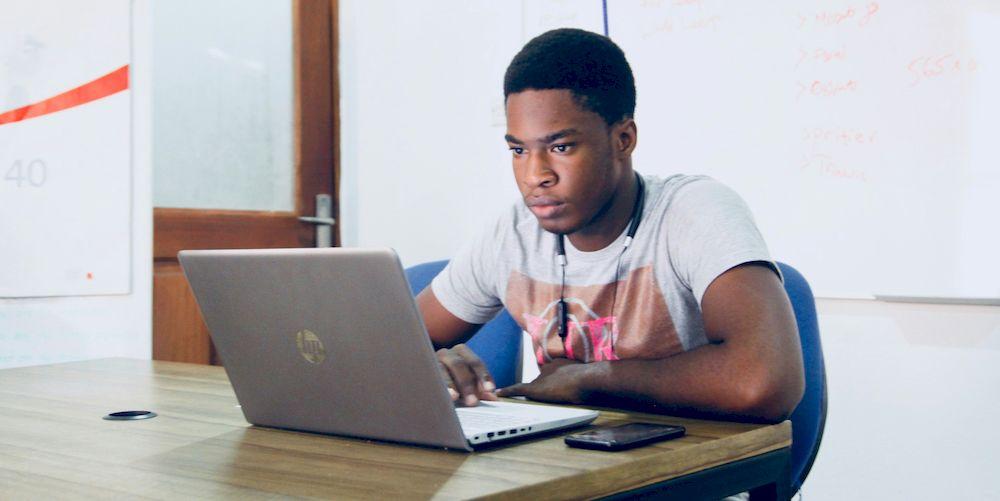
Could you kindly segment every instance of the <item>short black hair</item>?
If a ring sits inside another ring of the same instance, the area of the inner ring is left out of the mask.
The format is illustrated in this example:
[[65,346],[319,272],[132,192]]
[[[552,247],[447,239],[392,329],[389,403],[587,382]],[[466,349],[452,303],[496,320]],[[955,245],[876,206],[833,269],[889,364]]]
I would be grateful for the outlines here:
[[504,94],[505,100],[512,94],[528,90],[566,89],[571,91],[576,101],[584,108],[601,116],[608,125],[633,117],[636,103],[634,76],[622,50],[606,36],[578,29],[563,28],[549,31],[530,40],[515,56],[506,70],[504,81]]

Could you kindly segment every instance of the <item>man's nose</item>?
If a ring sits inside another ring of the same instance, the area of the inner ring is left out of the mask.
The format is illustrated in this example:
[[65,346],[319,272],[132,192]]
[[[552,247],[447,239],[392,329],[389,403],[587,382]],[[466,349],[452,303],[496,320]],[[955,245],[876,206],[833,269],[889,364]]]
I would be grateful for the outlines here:
[[549,157],[545,151],[539,152],[530,152],[527,162],[527,166],[528,170],[526,178],[527,183],[531,186],[538,186],[547,187],[555,184],[557,177],[555,173],[551,168]]

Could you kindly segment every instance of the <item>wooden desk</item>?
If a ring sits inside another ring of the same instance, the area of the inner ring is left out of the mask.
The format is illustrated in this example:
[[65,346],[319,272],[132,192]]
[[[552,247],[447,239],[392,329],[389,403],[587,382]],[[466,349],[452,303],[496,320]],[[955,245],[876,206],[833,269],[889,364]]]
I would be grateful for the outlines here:
[[[636,419],[684,424],[689,431],[687,437],[626,452],[608,453],[567,448],[558,435],[471,454],[253,427],[245,423],[222,367],[121,359],[103,360],[0,370],[0,498],[102,497],[141,496],[154,498],[207,497],[272,498],[277,495],[353,498],[361,497],[456,498],[501,496],[546,499],[608,496],[661,483],[659,493],[679,498],[717,497],[777,481],[786,483],[790,422],[767,426],[705,421],[605,411],[597,421],[598,425]],[[159,413],[157,418],[139,421],[102,421],[109,412],[143,408]],[[771,486],[768,494],[787,498],[788,493]]]

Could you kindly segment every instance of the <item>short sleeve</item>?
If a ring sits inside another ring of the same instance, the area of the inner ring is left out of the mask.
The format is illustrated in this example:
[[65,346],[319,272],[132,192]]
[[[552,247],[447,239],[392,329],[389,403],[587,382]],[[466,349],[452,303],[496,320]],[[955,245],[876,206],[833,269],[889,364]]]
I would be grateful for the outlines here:
[[466,322],[473,324],[482,324],[492,319],[502,308],[497,286],[498,272],[498,249],[502,248],[502,234],[500,230],[502,223],[499,222],[463,247],[434,279],[430,285],[437,299],[449,312]]
[[719,276],[735,266],[750,262],[765,262],[780,276],[780,272],[771,259],[767,247],[748,207],[739,195],[728,187],[710,178],[703,178],[680,187],[670,204],[665,222],[671,264],[680,281],[690,288],[699,305],[709,285]]

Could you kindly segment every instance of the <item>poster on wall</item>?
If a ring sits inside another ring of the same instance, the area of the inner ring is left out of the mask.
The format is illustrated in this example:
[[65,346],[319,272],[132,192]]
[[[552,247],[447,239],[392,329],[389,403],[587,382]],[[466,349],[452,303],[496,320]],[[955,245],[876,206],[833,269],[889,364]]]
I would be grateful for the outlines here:
[[105,0],[82,2],[71,0],[42,0],[35,2],[8,2],[0,19],[0,298],[129,294],[131,278],[131,97],[129,87],[130,37],[130,0]]

